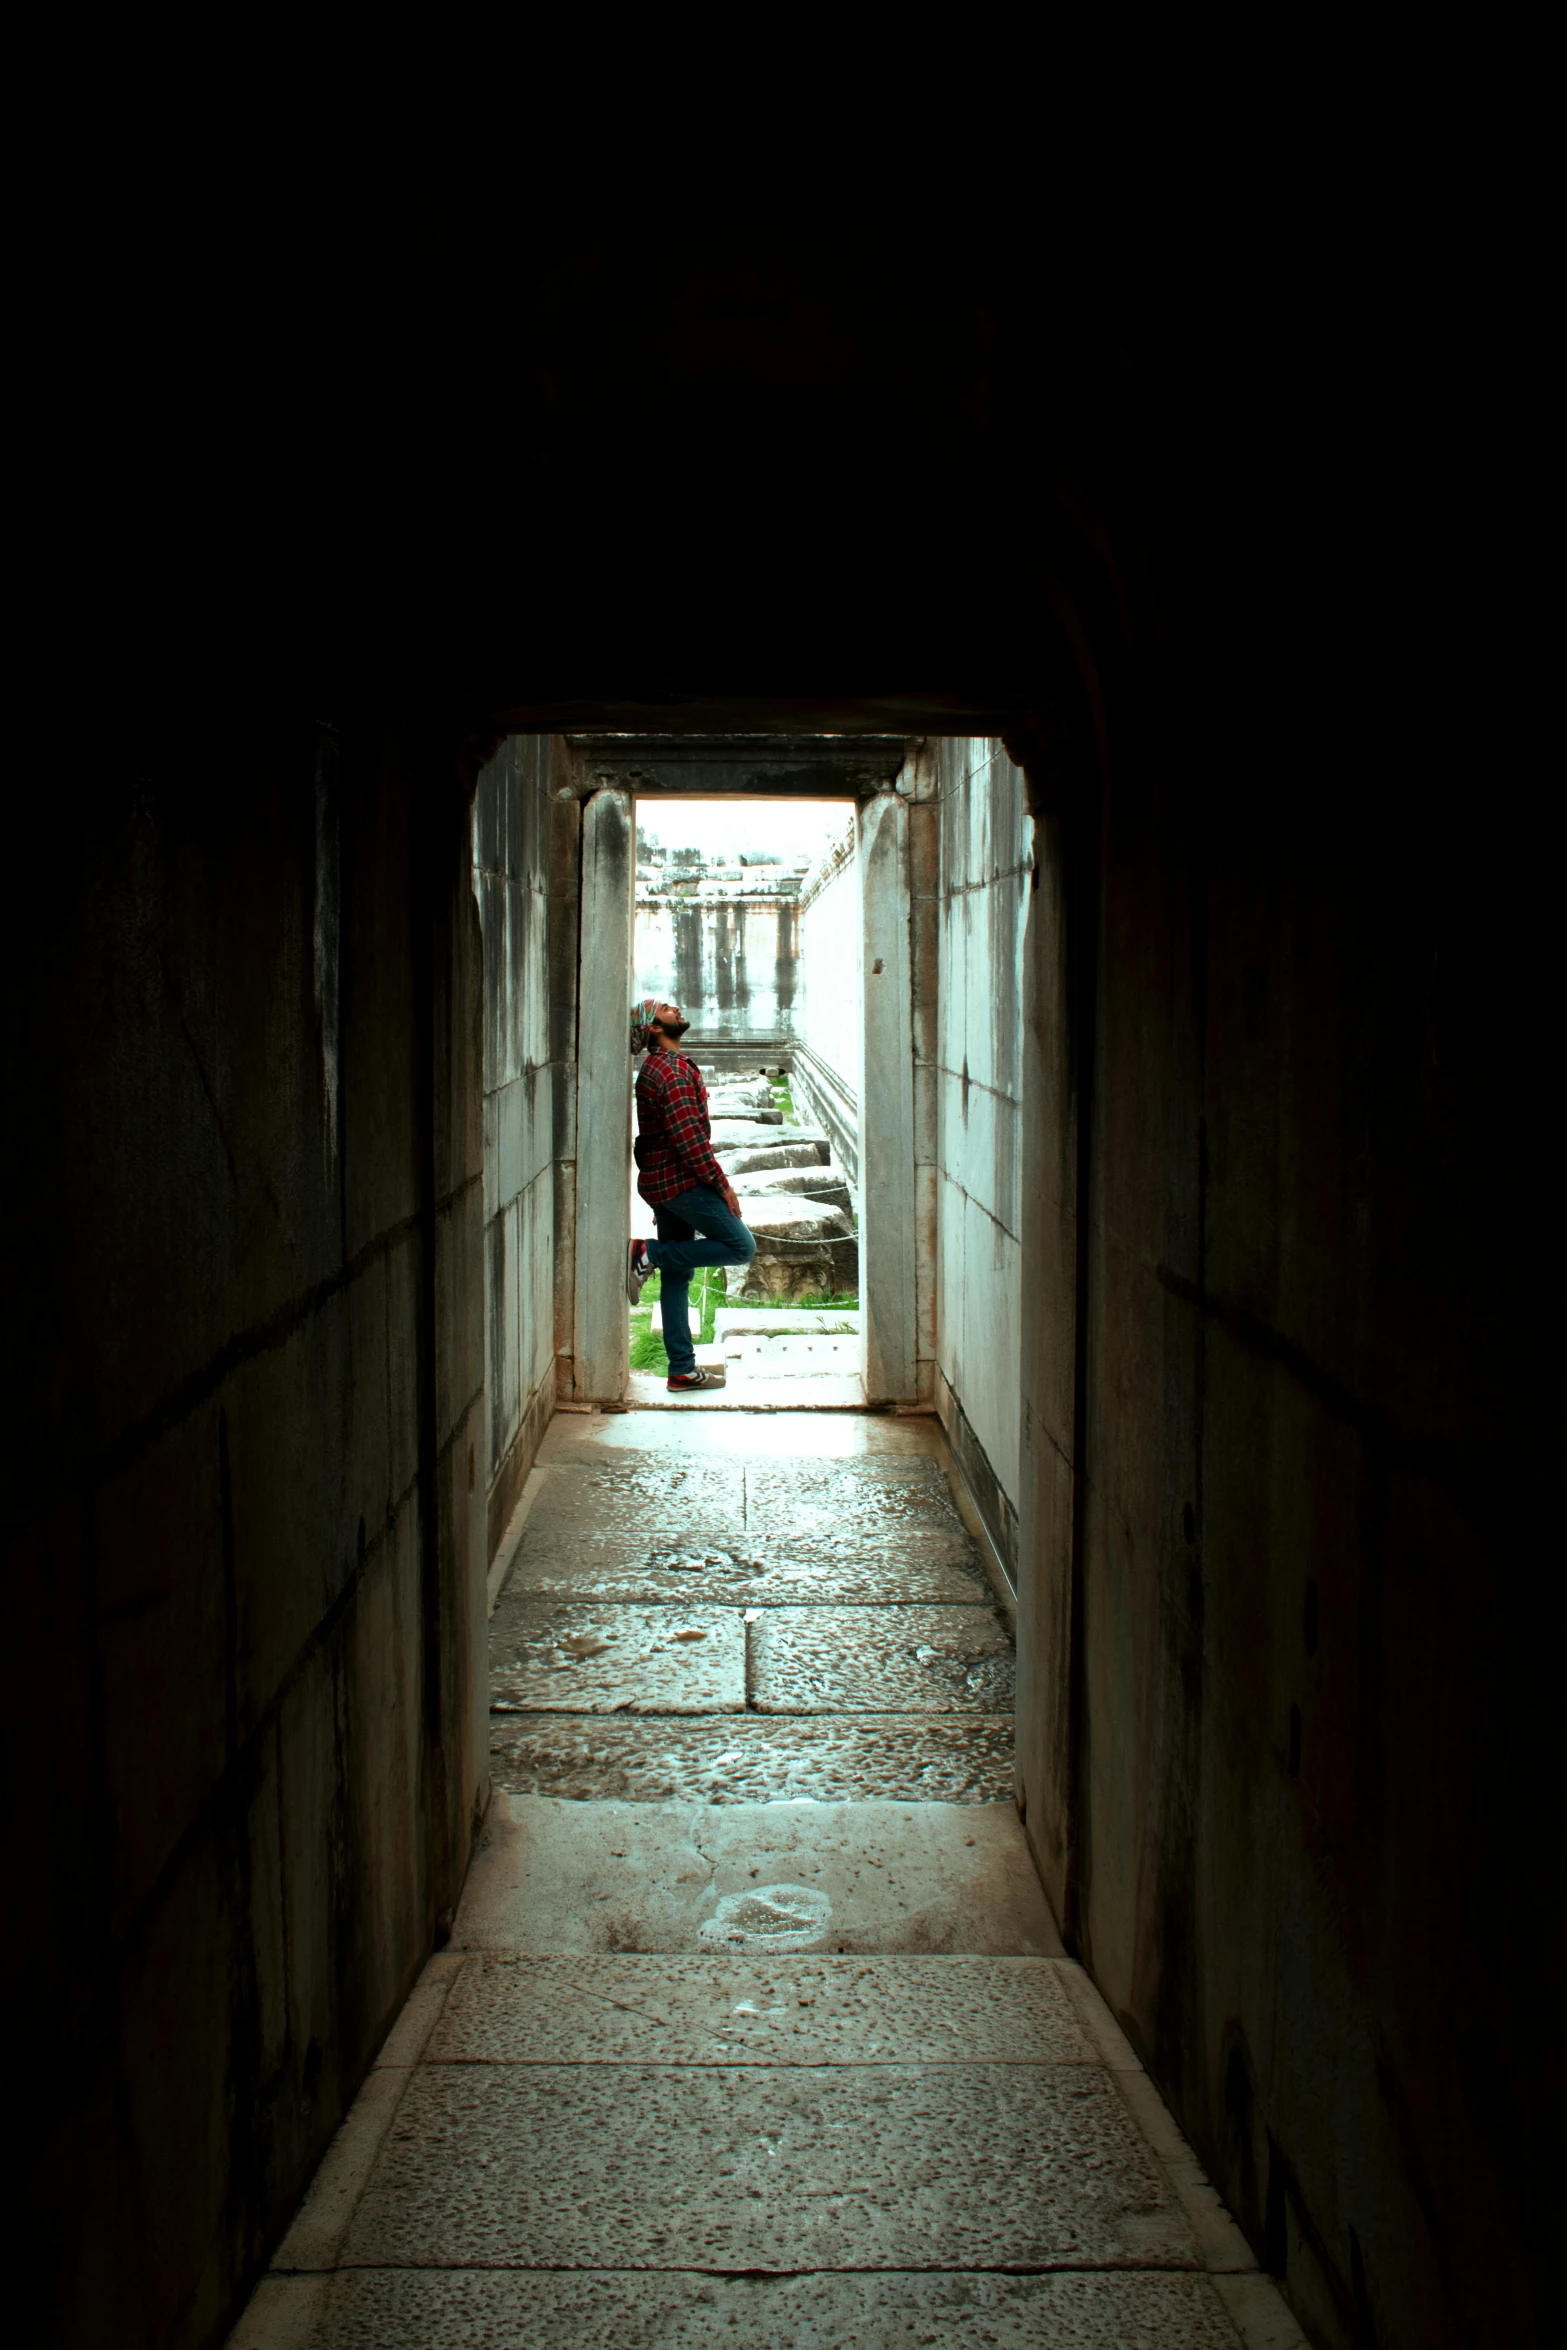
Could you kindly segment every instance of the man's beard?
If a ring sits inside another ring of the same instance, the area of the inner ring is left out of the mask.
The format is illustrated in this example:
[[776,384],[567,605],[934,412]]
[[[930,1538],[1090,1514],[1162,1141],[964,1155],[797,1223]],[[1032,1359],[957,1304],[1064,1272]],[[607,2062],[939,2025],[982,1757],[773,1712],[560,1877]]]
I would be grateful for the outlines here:
[[657,1023],[660,1032],[672,1041],[677,1041],[685,1035],[690,1025],[689,1021],[682,1019],[677,1021]]

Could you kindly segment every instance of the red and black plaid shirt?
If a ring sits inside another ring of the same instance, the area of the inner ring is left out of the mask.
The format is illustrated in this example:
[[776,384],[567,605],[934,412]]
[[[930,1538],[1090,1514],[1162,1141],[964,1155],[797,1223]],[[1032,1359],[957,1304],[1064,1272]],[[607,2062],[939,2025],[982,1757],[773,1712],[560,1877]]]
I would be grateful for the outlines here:
[[695,1186],[707,1186],[721,1193],[725,1179],[711,1148],[706,1088],[697,1067],[684,1056],[666,1047],[648,1053],[636,1084],[639,1135],[638,1192],[651,1205],[660,1207]]

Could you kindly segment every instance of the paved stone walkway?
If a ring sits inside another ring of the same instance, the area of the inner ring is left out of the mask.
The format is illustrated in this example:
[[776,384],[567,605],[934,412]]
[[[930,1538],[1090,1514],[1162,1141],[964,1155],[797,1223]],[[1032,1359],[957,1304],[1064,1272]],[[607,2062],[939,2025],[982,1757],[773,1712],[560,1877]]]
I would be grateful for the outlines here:
[[947,1482],[936,1424],[847,1415],[558,1417],[503,1560],[491,1630],[495,1794],[449,1947],[432,1959],[233,2340],[240,2350],[687,2345],[1043,2345],[1148,2350],[1288,2350],[1301,2341],[1084,1973],[1062,1955],[1011,1802],[1012,1643],[1008,1623]]

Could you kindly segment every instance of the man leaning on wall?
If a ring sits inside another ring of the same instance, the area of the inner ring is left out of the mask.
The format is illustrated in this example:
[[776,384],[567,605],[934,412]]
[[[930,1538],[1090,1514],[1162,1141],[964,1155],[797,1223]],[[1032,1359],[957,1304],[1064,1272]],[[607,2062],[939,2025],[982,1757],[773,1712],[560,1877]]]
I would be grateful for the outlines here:
[[698,1267],[749,1264],[757,1243],[740,1216],[738,1200],[712,1149],[706,1087],[697,1066],[677,1049],[689,1026],[678,1005],[647,997],[631,1008],[630,1051],[646,1055],[636,1083],[638,1131],[634,1147],[640,1196],[655,1210],[657,1240],[631,1239],[627,1260],[627,1293],[634,1306],[654,1271],[660,1274],[660,1318],[669,1369],[667,1388],[675,1393],[722,1385],[721,1375],[698,1369],[689,1323],[689,1283]]

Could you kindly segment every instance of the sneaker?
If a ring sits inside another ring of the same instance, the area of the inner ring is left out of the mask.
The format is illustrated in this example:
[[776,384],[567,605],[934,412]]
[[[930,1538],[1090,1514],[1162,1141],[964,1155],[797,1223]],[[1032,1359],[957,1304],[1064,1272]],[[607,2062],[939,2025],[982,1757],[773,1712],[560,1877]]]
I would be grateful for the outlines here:
[[690,1373],[670,1375],[666,1383],[667,1390],[673,1392],[718,1387],[725,1384],[723,1377],[715,1372],[698,1369]]
[[642,1290],[655,1269],[650,1259],[645,1240],[633,1238],[628,1249],[626,1281],[627,1295],[633,1307],[639,1303]]

